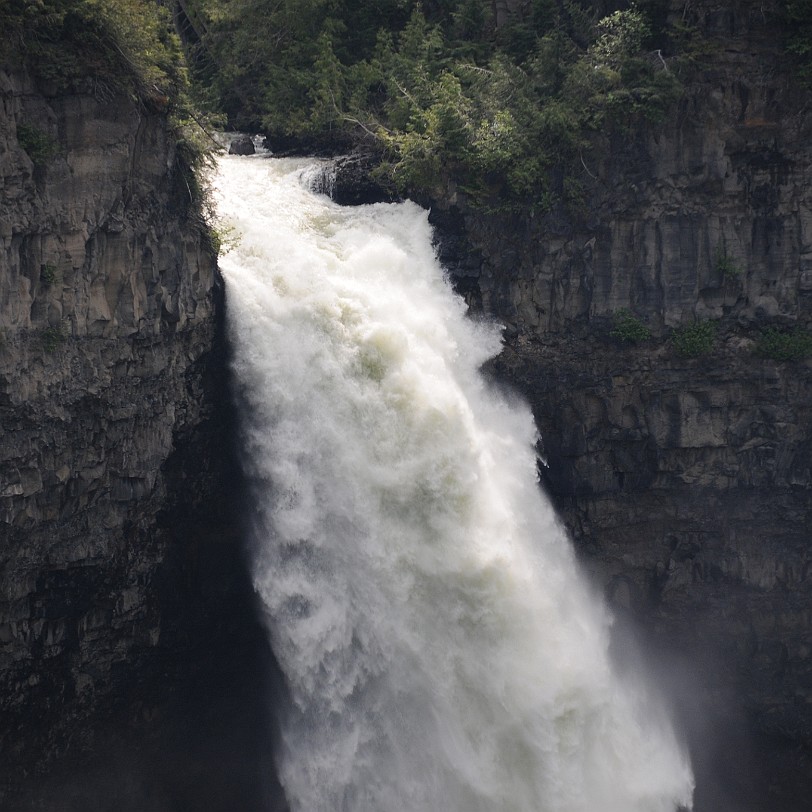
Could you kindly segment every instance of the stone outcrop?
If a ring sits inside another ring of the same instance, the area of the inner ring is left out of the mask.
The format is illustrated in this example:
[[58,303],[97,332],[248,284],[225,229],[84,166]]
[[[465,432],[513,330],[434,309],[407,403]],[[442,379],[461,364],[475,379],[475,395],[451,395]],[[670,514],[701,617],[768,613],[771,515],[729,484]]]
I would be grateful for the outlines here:
[[323,188],[318,191],[328,194],[337,204],[350,206],[386,202],[393,202],[399,198],[393,191],[376,179],[373,173],[380,159],[376,155],[357,152],[335,159],[330,170],[324,176]]
[[[97,809],[119,800],[122,809],[170,809],[183,798],[195,808],[220,808],[211,798],[212,776],[231,770],[233,782],[246,786],[231,797],[243,809],[256,802],[256,763],[262,700],[250,712],[232,697],[257,695],[256,679],[270,667],[266,643],[253,618],[250,588],[240,558],[233,485],[237,480],[231,448],[225,349],[221,330],[222,290],[214,257],[195,209],[167,117],[124,95],[89,83],[87,92],[51,94],[18,66],[0,71],[0,615],[0,808]],[[243,742],[230,753],[210,742],[218,738]]]
[[252,138],[248,135],[241,135],[231,140],[228,152],[234,155],[251,155],[255,154],[255,147]]
[[[792,741],[795,754],[780,767],[729,765],[725,802],[704,796],[705,809],[796,809],[812,780],[812,647],[809,636],[812,620],[812,363],[769,360],[753,351],[764,328],[812,328],[812,95],[800,84],[780,46],[781,36],[755,7],[700,4],[696,22],[712,40],[703,69],[691,77],[684,96],[663,125],[633,126],[598,138],[579,179],[588,191],[584,215],[498,216],[478,214],[453,188],[431,213],[442,236],[440,252],[472,307],[494,315],[505,324],[506,347],[492,368],[530,401],[543,437],[541,479],[559,508],[585,562],[620,613],[629,613],[652,635],[649,639],[694,676],[679,701],[719,710],[718,737],[736,708],[743,709],[745,727],[773,738],[765,752]],[[670,340],[675,328],[706,319],[717,325],[712,352],[701,358],[681,357]],[[613,315],[625,308],[650,329],[651,339],[634,346],[612,337]],[[696,734],[696,753],[713,748],[714,735]]]

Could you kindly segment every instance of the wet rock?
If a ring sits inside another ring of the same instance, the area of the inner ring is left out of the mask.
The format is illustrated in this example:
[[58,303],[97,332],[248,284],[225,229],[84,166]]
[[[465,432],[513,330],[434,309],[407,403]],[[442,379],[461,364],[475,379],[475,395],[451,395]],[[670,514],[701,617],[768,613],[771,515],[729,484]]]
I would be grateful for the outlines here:
[[392,202],[399,199],[395,192],[373,174],[378,161],[375,156],[363,154],[355,154],[337,158],[334,163],[329,180],[330,188],[326,191],[340,205],[359,205],[383,202]]
[[251,155],[255,154],[255,149],[253,141],[251,137],[247,135],[241,135],[231,141],[229,147],[229,154],[241,156]]
[[[164,115],[146,111],[126,96],[43,95],[22,68],[0,70],[0,475],[0,808],[54,810],[100,808],[159,809],[181,784],[200,785],[200,797],[185,800],[189,808],[206,808],[206,790],[222,795],[222,784],[259,785],[259,779],[241,766],[226,776],[210,741],[191,731],[202,707],[213,709],[237,679],[223,675],[235,662],[247,678],[239,692],[248,697],[264,679],[267,646],[256,624],[228,493],[238,478],[232,465],[222,329],[222,289],[208,241],[190,207],[188,187],[172,169],[173,134]],[[235,751],[257,754],[264,711],[240,705],[221,712],[218,736],[242,741]],[[35,179],[16,135],[21,120],[49,130],[59,141],[59,151]],[[237,788],[234,798],[239,808],[256,809],[262,804]],[[184,740],[200,742],[195,758],[187,760]],[[205,781],[183,777],[186,770],[208,775]],[[243,717],[238,730],[222,720]],[[191,694],[200,701],[181,708]]]

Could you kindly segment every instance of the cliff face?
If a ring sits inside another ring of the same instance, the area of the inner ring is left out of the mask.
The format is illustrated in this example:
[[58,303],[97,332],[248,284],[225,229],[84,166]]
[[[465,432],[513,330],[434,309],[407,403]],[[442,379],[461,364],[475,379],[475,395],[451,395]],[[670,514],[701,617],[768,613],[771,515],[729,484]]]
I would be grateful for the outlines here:
[[[452,192],[434,211],[458,287],[477,306],[505,321],[507,343],[493,370],[530,400],[544,440],[542,476],[588,565],[616,608],[644,624],[650,645],[667,651],[674,671],[696,671],[676,688],[683,704],[730,721],[721,708],[744,707],[747,725],[793,744],[763,776],[737,750],[726,755],[740,775],[714,796],[705,788],[705,810],[800,809],[812,735],[812,584],[809,528],[812,524],[812,369],[809,362],[781,363],[756,356],[753,345],[764,326],[812,326],[812,101],[777,53],[758,7],[705,5],[698,23],[715,40],[705,66],[665,125],[608,134],[584,160],[588,217],[485,217]],[[261,698],[270,666],[262,632],[256,627],[237,547],[238,524],[215,265],[192,218],[164,116],[96,84],[83,93],[52,95],[19,68],[0,74],[0,808],[87,809],[117,798],[119,809],[252,809],[265,797]],[[718,333],[711,354],[694,360],[679,356],[667,339],[672,329],[695,319],[714,319]],[[652,339],[633,347],[610,337],[613,313],[629,308],[651,328]],[[209,792],[216,771],[231,775],[227,793]],[[111,758],[85,770],[85,755],[108,748]],[[151,746],[154,729],[172,729],[172,743]],[[686,719],[705,747],[716,734]],[[37,134],[53,154],[32,161]],[[699,751],[709,775],[720,757]]]
[[[215,261],[190,206],[189,191],[178,171],[173,138],[165,116],[99,84],[89,84],[87,93],[50,94],[20,68],[0,71],[0,426],[0,806],[22,808],[21,787],[30,776],[41,808],[84,808],[97,796],[109,803],[121,793],[137,808],[162,808],[164,764],[150,764],[153,793],[146,802],[125,776],[140,757],[137,741],[171,725],[167,717],[182,705],[174,694],[216,690],[204,682],[231,668],[227,660],[244,644],[256,652],[239,663],[249,680],[264,668],[237,545],[238,530],[228,489],[232,478],[224,347],[216,316],[222,299]],[[110,772],[122,778],[96,795],[83,784],[82,757],[116,748],[125,753]],[[56,770],[52,760],[67,753],[76,760],[71,769],[76,798],[58,781],[51,802],[37,774]],[[182,747],[192,762],[201,738],[193,735]],[[180,723],[173,728],[178,741],[191,735]],[[234,796],[248,805],[249,791]]]
[[[753,350],[762,329],[812,326],[812,97],[797,81],[758,8],[703,5],[697,23],[711,41],[704,68],[689,83],[685,96],[663,126],[632,126],[599,139],[580,179],[588,190],[587,216],[495,217],[478,214],[453,192],[433,211],[456,284],[472,303],[506,323],[506,348],[494,365],[497,375],[514,386],[531,402],[543,439],[541,479],[559,507],[584,559],[616,607],[635,616],[652,633],[651,644],[680,654],[684,668],[696,671],[691,690],[705,709],[742,705],[752,728],[808,746],[812,743],[812,650],[808,634],[812,620],[812,366],[809,361],[783,363],[758,356]],[[713,320],[717,333],[711,353],[700,358],[683,358],[669,341],[672,329],[697,320]],[[636,346],[612,338],[614,312],[629,309],[650,328],[652,338]],[[808,760],[790,781],[789,796],[812,775]],[[742,788],[743,808],[758,808],[758,800]],[[777,788],[766,808],[780,809]]]

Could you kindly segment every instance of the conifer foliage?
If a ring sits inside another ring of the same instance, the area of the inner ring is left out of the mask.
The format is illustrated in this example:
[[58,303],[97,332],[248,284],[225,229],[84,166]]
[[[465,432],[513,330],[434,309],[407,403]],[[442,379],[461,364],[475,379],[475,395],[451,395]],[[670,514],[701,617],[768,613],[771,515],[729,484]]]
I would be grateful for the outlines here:
[[632,5],[619,10],[580,0],[252,0],[183,0],[184,11],[194,23],[195,35],[189,43],[196,71],[214,91],[215,100],[236,127],[262,129],[280,144],[295,138],[307,145],[342,145],[365,141],[386,155],[383,170],[398,188],[432,192],[452,179],[482,206],[510,203],[546,208],[561,200],[576,206],[581,196],[574,168],[582,165],[589,132],[613,123],[627,127],[636,117],[659,118],[679,94],[680,84],[663,57],[651,59],[650,11]]

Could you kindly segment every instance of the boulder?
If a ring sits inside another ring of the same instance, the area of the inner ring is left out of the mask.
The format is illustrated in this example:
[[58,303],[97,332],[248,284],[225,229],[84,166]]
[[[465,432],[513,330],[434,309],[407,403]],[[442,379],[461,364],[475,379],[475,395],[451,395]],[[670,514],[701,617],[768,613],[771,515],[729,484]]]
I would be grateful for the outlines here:
[[391,202],[398,199],[393,189],[389,188],[373,176],[372,172],[378,163],[378,158],[373,155],[357,153],[337,158],[329,182],[329,189],[322,190],[340,205],[358,205],[381,202]]
[[255,154],[255,149],[252,138],[247,135],[241,135],[231,141],[229,148],[229,154],[234,155],[251,155]]

